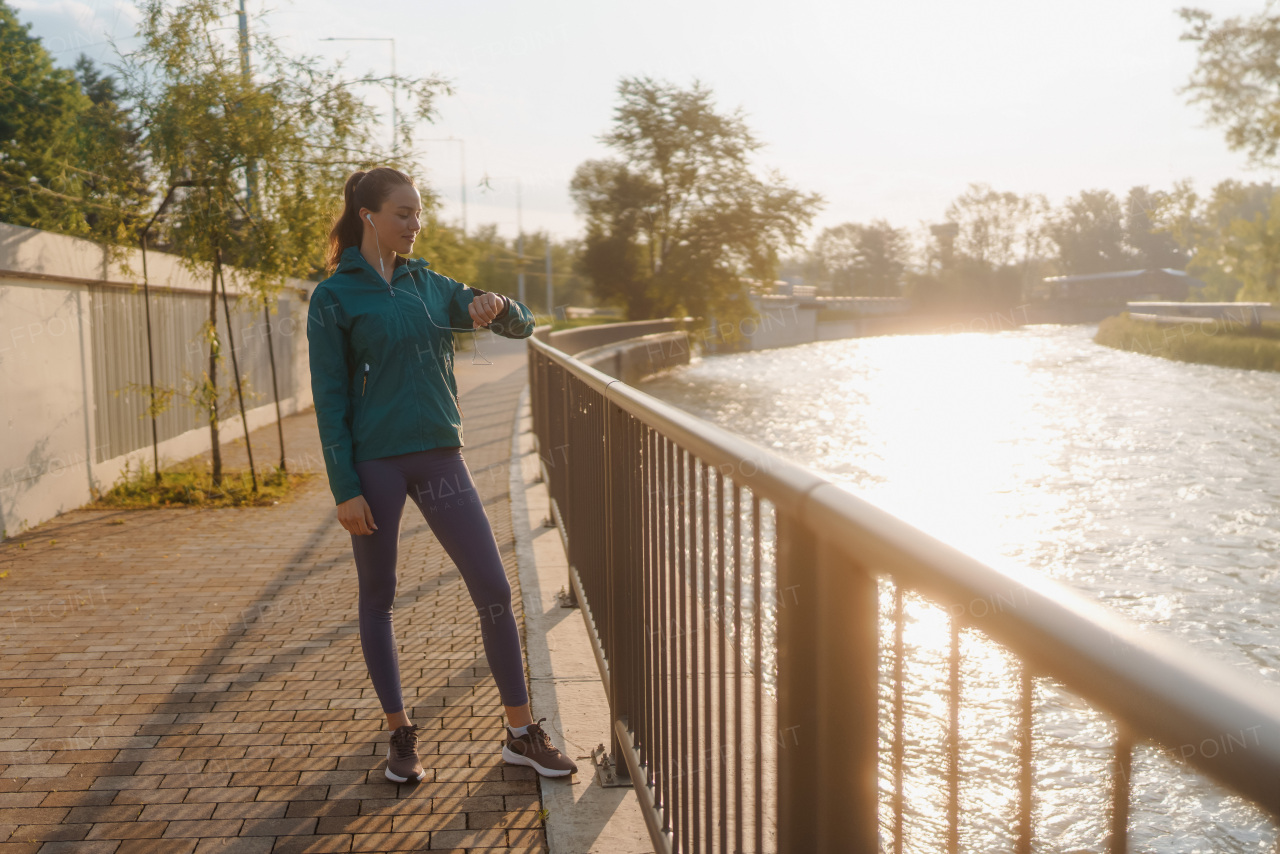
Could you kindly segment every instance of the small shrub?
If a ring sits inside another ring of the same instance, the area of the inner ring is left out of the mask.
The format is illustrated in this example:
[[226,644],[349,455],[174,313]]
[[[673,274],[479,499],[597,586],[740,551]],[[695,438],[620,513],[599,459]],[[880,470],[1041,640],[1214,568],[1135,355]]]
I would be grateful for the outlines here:
[[313,475],[309,472],[285,472],[274,466],[258,471],[258,492],[253,492],[252,479],[249,470],[224,471],[221,485],[214,486],[207,464],[189,461],[161,471],[160,483],[156,483],[153,470],[143,461],[136,470],[127,464],[113,486],[88,506],[96,508],[144,509],[183,506],[222,507],[235,506],[269,506],[287,499],[294,490]]

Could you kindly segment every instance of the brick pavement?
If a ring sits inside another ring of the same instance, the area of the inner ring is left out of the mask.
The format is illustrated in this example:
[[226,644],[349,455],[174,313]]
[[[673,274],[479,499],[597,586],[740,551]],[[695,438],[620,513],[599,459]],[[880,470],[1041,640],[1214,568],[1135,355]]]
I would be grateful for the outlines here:
[[[476,616],[462,581],[410,501],[405,505],[395,621],[406,704],[423,731],[419,747],[428,776],[421,784],[396,785],[383,777],[387,739],[384,719],[361,656],[356,615],[356,581],[349,536],[338,524],[323,472],[313,411],[285,419],[290,466],[320,473],[290,500],[274,507],[212,510],[72,511],[0,545],[0,645],[0,854],[15,852],[317,852],[486,849],[546,852],[536,775],[501,762],[502,707],[484,657]],[[524,375],[522,342],[482,342],[495,366],[468,369],[469,356],[458,357],[468,461],[492,521],[511,583],[518,622],[523,624],[507,490],[511,426]],[[279,460],[275,427],[253,433],[256,462]],[[228,465],[244,464],[243,441],[223,445]]]

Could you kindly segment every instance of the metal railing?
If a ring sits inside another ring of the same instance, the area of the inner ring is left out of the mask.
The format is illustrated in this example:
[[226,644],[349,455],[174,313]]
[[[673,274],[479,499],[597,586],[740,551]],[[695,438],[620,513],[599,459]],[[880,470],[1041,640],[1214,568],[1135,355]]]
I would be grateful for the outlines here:
[[659,401],[583,364],[542,340],[528,347],[533,420],[541,464],[570,563],[570,581],[593,639],[611,710],[611,754],[635,785],[657,851],[900,852],[904,851],[906,710],[904,629],[907,597],[921,595],[946,613],[950,640],[935,652],[946,657],[947,734],[938,779],[947,799],[936,850],[957,851],[960,847],[962,635],[982,634],[1016,659],[1016,780],[1009,781],[1017,813],[1008,817],[1013,851],[1031,852],[1034,834],[1036,685],[1050,680],[1113,718],[1117,732],[1110,746],[1106,847],[1111,853],[1129,850],[1131,776],[1136,745],[1160,745],[1185,768],[1199,770],[1275,817],[1280,816],[1280,694],[1175,643],[1152,637],[1063,586],[1032,573],[988,567],[766,449]]

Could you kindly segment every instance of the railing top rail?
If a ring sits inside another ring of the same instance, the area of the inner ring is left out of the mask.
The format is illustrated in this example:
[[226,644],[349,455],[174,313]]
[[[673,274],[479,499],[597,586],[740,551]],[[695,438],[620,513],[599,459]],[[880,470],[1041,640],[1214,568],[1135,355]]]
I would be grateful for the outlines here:
[[694,322],[695,318],[683,317],[589,325],[543,333],[541,329],[535,331],[534,337],[573,357],[588,349],[612,344],[653,332],[674,330]]
[[1027,569],[991,567],[924,533],[802,466],[789,462],[768,449],[682,411],[582,363],[540,340],[529,344],[618,407],[663,434],[735,482],[774,504],[780,513],[794,516],[813,534],[868,571],[888,574],[904,585],[930,596],[965,624],[977,627],[1040,673],[1061,681],[1068,689],[1111,714],[1137,738],[1159,743],[1182,759],[1280,817],[1280,689],[1244,676],[1236,667],[1214,661],[1183,642],[1146,633],[1068,587]]
[[991,567],[917,529],[830,482],[809,493],[801,509],[811,528],[868,571],[884,572],[940,602],[954,615],[1013,651],[1035,671],[1056,678],[1076,694],[1112,714],[1138,738],[1156,742],[1280,816],[1280,689],[1245,677],[1237,668],[1214,660],[1178,640],[1149,633],[1063,585],[1027,569]]

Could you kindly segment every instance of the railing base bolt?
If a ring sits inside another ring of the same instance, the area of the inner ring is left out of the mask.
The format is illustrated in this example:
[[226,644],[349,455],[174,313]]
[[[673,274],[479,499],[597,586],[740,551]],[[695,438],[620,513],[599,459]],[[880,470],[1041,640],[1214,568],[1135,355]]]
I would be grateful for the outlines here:
[[556,600],[561,608],[578,608],[579,605],[572,591],[567,590],[564,586],[556,594]]
[[601,743],[591,753],[592,761],[596,771],[596,777],[602,788],[625,787],[631,787],[631,781],[625,771],[625,766],[623,766],[623,773],[619,774],[619,767],[608,753],[607,748]]

